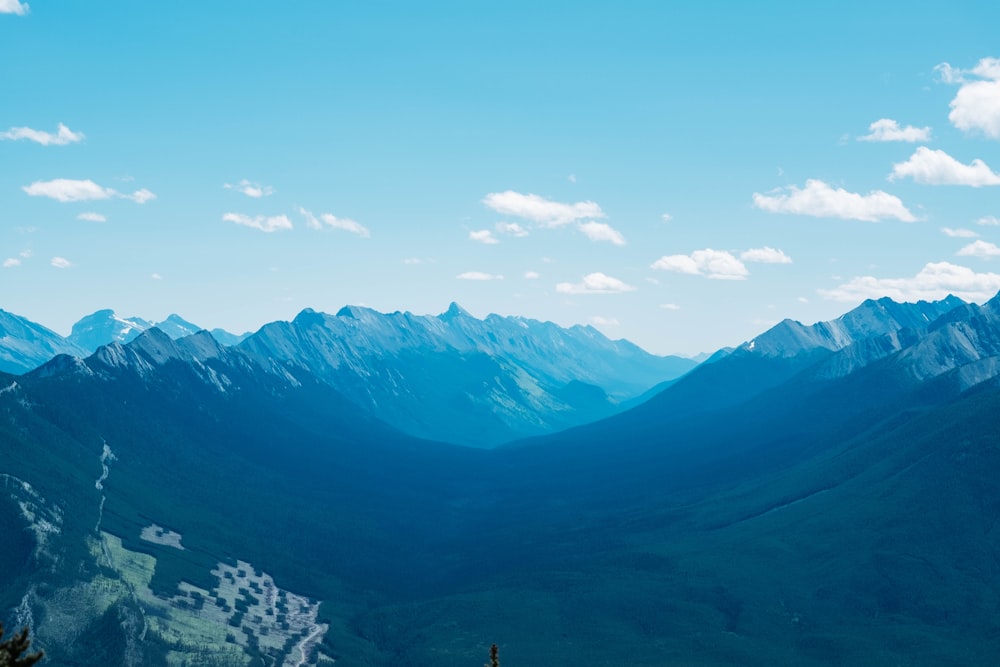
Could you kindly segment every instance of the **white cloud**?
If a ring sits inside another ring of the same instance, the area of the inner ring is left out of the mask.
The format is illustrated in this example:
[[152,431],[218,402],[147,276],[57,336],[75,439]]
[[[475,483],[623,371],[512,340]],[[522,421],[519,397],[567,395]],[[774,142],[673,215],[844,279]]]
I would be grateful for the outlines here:
[[370,238],[371,235],[369,230],[359,223],[351,219],[345,218],[340,218],[328,213],[321,214],[317,217],[312,212],[300,207],[299,212],[306,218],[307,226],[313,229],[322,229],[324,225],[331,228],[348,231],[364,238]]
[[555,290],[560,293],[577,294],[608,294],[629,292],[636,289],[618,279],[600,272],[585,275],[579,283],[558,283]]
[[575,184],[577,182],[577,178],[575,174],[569,174],[567,178],[570,182]]
[[825,298],[838,301],[859,302],[865,299],[887,296],[897,301],[939,300],[951,294],[969,301],[985,301],[1000,291],[1000,274],[990,273],[977,273],[968,268],[946,262],[927,263],[916,276],[908,278],[878,278],[871,276],[856,277],[844,284],[830,290],[822,289],[816,291]]
[[222,220],[253,228],[268,233],[280,230],[286,230],[294,228],[292,223],[286,215],[272,216],[270,217],[261,215],[253,217],[244,214],[228,212],[222,216]]
[[540,278],[540,273],[530,270],[525,272],[523,277],[526,279],[533,280]]
[[607,224],[590,221],[585,223],[580,224],[579,228],[591,241],[600,242],[609,242],[615,245],[621,246],[627,244],[622,234]]
[[476,281],[482,281],[503,280],[503,275],[486,273],[477,271],[470,271],[459,274],[455,277],[458,279]]
[[865,195],[850,192],[840,188],[835,189],[821,180],[809,179],[803,189],[793,186],[776,190],[768,194],[753,193],[753,203],[755,207],[770,212],[850,219],[874,222],[889,218],[893,218],[906,222],[912,222],[917,219],[903,204],[900,199],[883,191],[877,190]]
[[749,273],[745,265],[728,251],[719,251],[708,248],[695,251],[689,255],[678,255],[664,256],[657,260],[651,265],[652,269],[661,270],[692,275],[700,275],[713,279],[744,280]]
[[530,220],[543,225],[553,227],[563,225],[587,218],[604,218],[605,215],[598,204],[592,201],[586,201],[569,204],[552,201],[533,194],[524,194],[508,190],[500,193],[489,193],[482,201],[485,205],[501,214],[514,216]]
[[498,244],[499,240],[495,238],[490,230],[469,231],[469,240],[475,241],[480,243],[489,245]]
[[801,303],[807,304],[809,303],[809,299],[805,297],[797,297],[797,301]]
[[156,280],[158,281],[163,279],[161,274],[158,273],[154,273],[150,275],[151,279]]
[[901,128],[896,120],[884,118],[870,124],[868,135],[858,137],[858,141],[885,142],[925,142],[930,141],[931,127],[918,128],[913,126],[908,126]]
[[32,255],[32,251],[29,249],[25,249],[19,253],[20,257],[25,258],[30,258]]
[[680,306],[676,304],[672,303],[664,303],[659,305],[660,309],[671,310],[679,310]]
[[103,215],[95,212],[83,212],[75,217],[79,220],[95,222],[106,222],[107,218]]
[[984,226],[1000,226],[1000,219],[996,216],[988,215],[990,216],[984,216],[977,219],[976,224]]
[[672,214],[667,213],[663,213],[661,216],[662,221],[665,222],[670,222],[673,218]]
[[749,262],[779,264],[788,264],[792,263],[792,259],[781,250],[766,246],[761,248],[748,249],[740,254],[740,259],[745,262]]
[[84,139],[85,135],[81,132],[73,132],[66,125],[59,123],[55,134],[26,127],[13,127],[5,132],[0,133],[0,140],[29,140],[44,146],[53,145],[65,145],[78,142]]
[[62,257],[56,256],[50,260],[51,266],[61,269],[69,268],[73,266],[72,262]]
[[259,198],[269,196],[274,193],[273,187],[268,185],[264,185],[252,182],[246,179],[242,179],[237,185],[227,183],[222,186],[226,189],[232,189],[245,195],[252,198]]
[[31,196],[40,196],[50,198],[65,203],[70,202],[104,200],[116,198],[121,199],[129,199],[139,204],[143,204],[157,197],[154,193],[144,188],[139,190],[130,195],[121,193],[113,189],[101,186],[91,180],[54,179],[49,181],[37,181],[28,186],[23,186],[22,190]]
[[2,268],[11,268],[16,267],[21,265],[21,260],[17,258],[8,258],[3,261]]
[[978,234],[972,230],[961,228],[956,228],[942,227],[941,230],[946,236],[956,238],[973,238],[978,237]]
[[402,260],[402,264],[409,265],[418,265],[423,263],[423,260],[419,258],[406,258]]
[[949,119],[955,127],[967,133],[981,133],[990,138],[1000,139],[1000,58],[982,58],[974,68],[967,70],[951,67],[947,62],[934,67],[945,83],[961,85],[950,105]]
[[592,316],[590,320],[592,324],[600,326],[617,326],[621,324],[617,319],[612,317],[610,318],[602,316]]
[[934,150],[920,146],[907,161],[894,164],[889,180],[911,177],[918,183],[933,185],[965,185],[974,187],[1000,185],[1000,175],[993,172],[987,164],[980,159],[975,159],[968,165],[961,163],[942,150]]
[[1000,255],[1000,247],[992,243],[981,240],[978,240],[961,248],[956,254],[959,256],[970,256],[984,258],[994,257]]
[[524,237],[529,235],[529,231],[517,223],[499,222],[496,226],[497,231],[502,233],[511,235],[515,237]]
[[0,14],[13,14],[22,16],[29,12],[30,8],[28,3],[22,3],[17,0],[0,0]]

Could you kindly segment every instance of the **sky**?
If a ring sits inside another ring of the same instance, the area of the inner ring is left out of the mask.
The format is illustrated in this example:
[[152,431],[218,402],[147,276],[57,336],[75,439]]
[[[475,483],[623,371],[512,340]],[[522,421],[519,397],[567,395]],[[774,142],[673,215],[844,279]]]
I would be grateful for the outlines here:
[[611,338],[626,338],[655,353],[692,355],[744,342],[786,317],[808,324],[837,317],[867,298],[938,299],[950,293],[982,303],[1000,289],[1000,3],[588,2],[187,2],[0,0],[0,307],[68,335],[73,322],[101,308],[158,322],[173,312],[205,328],[251,331],[270,321],[292,319],[303,307],[331,313],[347,304],[436,315],[456,301],[479,318],[491,313],[594,326]]

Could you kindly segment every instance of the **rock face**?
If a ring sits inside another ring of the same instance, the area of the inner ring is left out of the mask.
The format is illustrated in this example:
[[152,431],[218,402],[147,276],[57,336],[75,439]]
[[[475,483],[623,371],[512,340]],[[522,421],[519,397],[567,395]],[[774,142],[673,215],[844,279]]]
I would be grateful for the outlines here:
[[479,320],[454,303],[440,316],[421,316],[397,312],[388,314],[349,305],[333,315],[304,310],[293,321],[269,323],[238,346],[263,366],[282,373],[298,370],[310,372],[389,423],[417,436],[485,447],[611,415],[618,403],[636,396],[660,382],[677,377],[697,365],[693,361],[676,357],[657,357],[626,341],[611,341],[591,327],[562,328],[550,322],[494,315]]

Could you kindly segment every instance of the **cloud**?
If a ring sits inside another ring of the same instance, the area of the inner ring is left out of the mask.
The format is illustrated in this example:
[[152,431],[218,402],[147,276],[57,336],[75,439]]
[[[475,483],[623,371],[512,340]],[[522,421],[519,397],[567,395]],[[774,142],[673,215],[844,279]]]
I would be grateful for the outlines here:
[[263,185],[244,179],[235,185],[227,183],[222,186],[226,189],[232,189],[245,195],[252,198],[259,198],[269,196],[274,193],[273,187],[268,185]]
[[600,316],[592,316],[590,320],[592,324],[600,326],[619,326],[620,322],[615,318],[611,318]]
[[761,248],[749,249],[740,254],[740,259],[745,262],[749,262],[779,264],[791,264],[793,260],[781,250],[766,246]]
[[860,141],[879,142],[925,142],[930,141],[931,127],[918,128],[911,125],[901,128],[896,120],[884,118],[869,124],[869,134],[856,138]]
[[418,265],[423,263],[423,260],[420,258],[404,258],[402,261],[403,264],[408,265]]
[[107,218],[103,215],[95,212],[85,212],[75,216],[79,220],[94,222],[106,222]]
[[959,256],[970,256],[982,258],[988,258],[1000,255],[1000,247],[992,243],[981,240],[978,240],[961,248],[956,254]]
[[878,278],[871,276],[857,277],[831,290],[821,289],[817,292],[825,298],[838,301],[859,302],[865,299],[887,296],[897,301],[940,300],[951,294],[969,301],[985,301],[1000,291],[1000,274],[990,273],[977,273],[968,268],[946,262],[927,263],[916,276],[908,278]]
[[755,207],[770,212],[859,220],[874,222],[889,218],[893,218],[906,222],[912,222],[917,219],[903,204],[900,199],[883,191],[877,190],[865,195],[849,192],[840,188],[835,189],[821,180],[809,179],[803,189],[793,186],[780,188],[768,194],[753,193],[753,203]]
[[158,273],[154,273],[150,275],[151,279],[156,280],[158,281],[163,279],[161,274]]
[[552,201],[533,194],[523,194],[509,190],[498,193],[490,193],[481,201],[488,207],[499,213],[527,219],[545,226],[554,227],[563,225],[587,218],[602,218],[606,217],[598,204],[592,201],[586,201],[569,204]]
[[244,214],[228,212],[222,216],[222,220],[253,228],[265,232],[269,233],[280,230],[288,230],[293,228],[292,223],[286,215],[273,216],[269,217],[261,215],[253,217]]
[[627,243],[621,233],[614,229],[608,224],[590,221],[579,225],[580,231],[584,233],[591,241],[600,242],[609,242],[615,245],[622,246]]
[[62,257],[56,256],[50,260],[51,266],[61,269],[69,268],[73,266],[72,262]]
[[980,159],[975,159],[968,165],[961,163],[942,150],[934,150],[920,146],[907,161],[894,164],[889,180],[912,177],[915,182],[930,185],[965,185],[974,187],[1000,185],[1000,175],[993,172],[987,164]]
[[502,233],[511,235],[515,237],[525,237],[529,235],[529,231],[517,223],[501,222],[497,222],[496,227],[497,231]]
[[503,275],[486,273],[477,271],[470,271],[459,274],[455,277],[458,279],[476,281],[482,281],[503,280]]
[[369,230],[359,223],[351,219],[345,218],[338,218],[332,214],[326,213],[321,214],[317,217],[310,211],[300,207],[299,212],[306,218],[307,226],[313,229],[322,229],[324,225],[331,228],[347,231],[355,234],[363,238],[370,238],[371,235]]
[[567,178],[568,181],[575,184],[577,182],[577,178],[575,174],[569,174]]
[[973,238],[978,237],[978,234],[972,230],[961,228],[956,228],[942,227],[941,230],[946,236],[956,238]]
[[664,303],[659,305],[660,309],[671,310],[679,310],[680,306],[676,304],[672,303]]
[[11,268],[16,267],[21,265],[21,260],[17,258],[6,258],[2,264],[3,268]]
[[961,85],[950,105],[949,121],[957,128],[969,134],[981,133],[990,138],[1000,139],[1000,58],[982,58],[974,68],[966,70],[951,67],[948,63],[942,63],[935,68],[944,83]]
[[1000,226],[1000,218],[990,215],[988,216],[983,216],[976,220],[976,224],[984,226]]
[[528,270],[524,274],[524,279],[533,280],[541,278],[538,272]]
[[618,279],[600,272],[585,275],[579,283],[557,283],[556,292],[571,294],[610,294],[634,291],[635,288]]
[[22,16],[26,14],[30,11],[30,7],[28,3],[22,3],[17,0],[0,0],[0,14],[13,14]]
[[65,203],[70,202],[115,199],[129,199],[139,204],[143,204],[156,198],[155,194],[145,188],[138,190],[130,195],[119,192],[111,188],[103,187],[91,180],[55,179],[48,181],[37,181],[28,186],[23,186],[22,190],[31,196],[40,196],[50,198]]
[[673,218],[672,214],[667,213],[663,213],[661,216],[662,221],[665,222],[670,222]]
[[745,265],[728,251],[719,251],[707,248],[695,251],[689,255],[678,255],[664,256],[657,260],[651,265],[652,269],[692,275],[700,275],[713,279],[744,280],[749,273]]
[[13,127],[5,132],[0,133],[0,140],[29,140],[44,146],[53,145],[65,145],[78,142],[85,138],[84,133],[71,131],[66,125],[59,123],[55,134],[26,127]]
[[490,230],[479,230],[477,231],[470,231],[468,236],[469,240],[475,241],[480,243],[489,245],[498,244],[499,240],[495,238]]

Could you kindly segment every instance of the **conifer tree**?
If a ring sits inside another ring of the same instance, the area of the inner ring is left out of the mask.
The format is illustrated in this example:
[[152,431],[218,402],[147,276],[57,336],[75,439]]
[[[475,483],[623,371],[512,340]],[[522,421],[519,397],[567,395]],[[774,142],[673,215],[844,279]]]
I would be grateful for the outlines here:
[[[5,641],[0,641],[0,667],[29,667],[40,661],[43,656],[43,651],[28,655],[23,655],[28,651],[30,644],[27,626],[22,631]],[[2,640],[4,632],[2,623],[0,623],[0,640]]]

